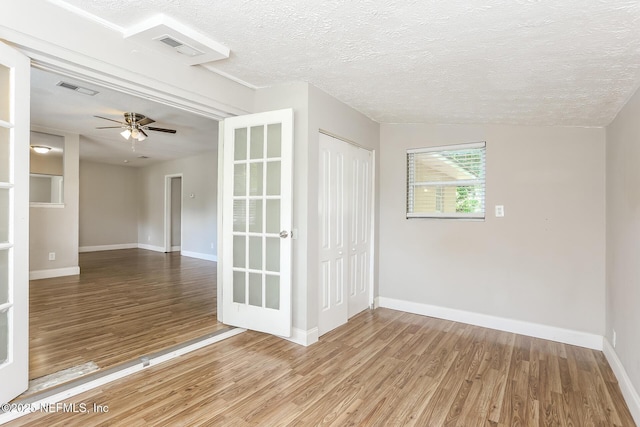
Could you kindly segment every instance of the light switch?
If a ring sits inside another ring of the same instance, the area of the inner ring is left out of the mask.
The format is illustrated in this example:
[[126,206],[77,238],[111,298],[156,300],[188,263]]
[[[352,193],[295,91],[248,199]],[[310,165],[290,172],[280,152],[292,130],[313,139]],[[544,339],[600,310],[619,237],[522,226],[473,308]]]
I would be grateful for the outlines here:
[[495,208],[495,216],[498,217],[504,217],[504,206],[502,205],[496,205]]

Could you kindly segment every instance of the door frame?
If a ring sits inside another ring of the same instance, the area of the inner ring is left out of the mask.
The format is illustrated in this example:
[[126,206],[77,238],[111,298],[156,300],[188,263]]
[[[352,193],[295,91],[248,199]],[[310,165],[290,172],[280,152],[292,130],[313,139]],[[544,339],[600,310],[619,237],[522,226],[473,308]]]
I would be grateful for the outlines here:
[[[157,82],[151,78],[141,74],[127,73],[127,78],[116,75],[110,71],[101,72],[93,68],[96,63],[94,59],[75,52],[71,52],[52,44],[41,41],[28,35],[16,33],[8,28],[3,41],[29,58],[31,67],[78,79],[113,90],[130,94],[169,106],[193,113],[217,121],[220,127],[219,135],[223,135],[223,118],[252,113],[238,108],[222,104],[214,99],[202,98],[198,101],[194,101],[184,96],[185,91],[172,86],[167,86],[162,90],[157,88]],[[222,287],[217,285],[218,319],[222,323]],[[221,136],[218,142],[220,148],[222,144]],[[218,221],[221,221],[221,215],[218,215]]]
[[[182,246],[183,230],[183,222],[182,215],[183,205],[184,181],[182,173],[172,174],[165,175],[164,207],[164,253],[172,252],[172,222],[173,217],[172,206],[172,180],[177,178],[181,179],[180,183],[181,187],[180,189],[181,193],[180,208],[181,212],[180,225],[180,240]],[[182,250],[180,250],[181,254]]]

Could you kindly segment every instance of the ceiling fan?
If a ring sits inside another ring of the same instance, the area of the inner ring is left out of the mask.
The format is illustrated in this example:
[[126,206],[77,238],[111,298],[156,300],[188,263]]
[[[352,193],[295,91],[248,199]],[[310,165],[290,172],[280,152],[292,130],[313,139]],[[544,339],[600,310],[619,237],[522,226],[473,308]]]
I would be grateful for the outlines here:
[[96,127],[96,129],[107,129],[118,128],[125,129],[119,134],[128,141],[131,137],[132,143],[132,147],[135,151],[135,141],[142,141],[148,137],[147,133],[144,131],[154,131],[175,134],[177,130],[148,126],[156,121],[141,114],[133,112],[124,112],[124,122],[100,116],[94,116],[94,117],[118,123],[121,125],[119,126],[114,126]]

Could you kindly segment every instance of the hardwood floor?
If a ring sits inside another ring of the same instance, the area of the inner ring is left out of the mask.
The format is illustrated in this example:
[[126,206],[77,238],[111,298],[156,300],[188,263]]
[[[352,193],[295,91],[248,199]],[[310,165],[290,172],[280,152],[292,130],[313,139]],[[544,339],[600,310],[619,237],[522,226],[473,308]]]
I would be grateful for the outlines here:
[[88,362],[93,361],[101,368],[107,368],[146,354],[225,328],[216,318],[216,263],[182,256],[177,253],[167,254],[137,249],[85,253],[80,254],[81,275],[30,281],[30,379],[36,378]]
[[[89,425],[172,426],[176,425],[255,426],[365,425],[370,426],[635,426],[614,376],[602,353],[568,345],[385,309],[360,313],[347,324],[322,337],[319,343],[306,348],[269,335],[247,332],[73,398],[66,403],[87,404],[90,413],[37,413],[18,419],[8,425],[76,426]],[[92,412],[93,404],[107,406],[108,413]]]

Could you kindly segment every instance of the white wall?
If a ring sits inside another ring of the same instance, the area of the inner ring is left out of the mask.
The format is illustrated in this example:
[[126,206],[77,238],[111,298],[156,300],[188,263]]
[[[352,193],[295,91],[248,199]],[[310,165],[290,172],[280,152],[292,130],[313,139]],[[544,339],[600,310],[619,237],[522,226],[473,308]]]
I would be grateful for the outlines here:
[[182,234],[181,249],[184,254],[212,259],[217,258],[217,150],[186,158],[164,162],[139,169],[138,190],[140,197],[138,216],[138,244],[148,245],[157,250],[164,249],[165,175],[182,174]]
[[138,172],[136,168],[84,161],[80,161],[80,211],[79,216],[80,238],[80,249],[92,248],[97,249],[102,246],[117,245],[132,245],[137,244],[138,210],[139,197]]
[[[380,160],[380,296],[400,300],[449,308],[599,335],[604,335],[605,259],[605,134],[603,129],[526,127],[490,125],[381,125]],[[487,141],[486,168],[486,221],[406,219],[406,149],[477,141]],[[504,205],[505,218],[496,218],[492,210],[496,204]]]
[[[79,217],[79,135],[67,133],[55,130],[38,128],[38,131],[64,136],[64,207],[30,207],[29,250],[30,272],[40,272],[46,270],[56,270],[60,274],[76,274],[79,268],[78,257],[79,231],[78,227]],[[56,261],[48,261],[48,255],[51,251],[56,253]]]
[[638,162],[640,158],[640,128],[637,121],[640,116],[640,91],[633,96],[611,124],[607,128],[606,174],[607,184],[607,231],[606,235],[607,253],[607,290],[606,307],[607,318],[606,337],[610,344],[614,344],[613,331],[616,330],[615,351],[628,377],[632,389],[635,389],[635,396],[625,395],[637,422],[640,422],[640,399],[638,393],[640,386],[640,263],[640,168]]

